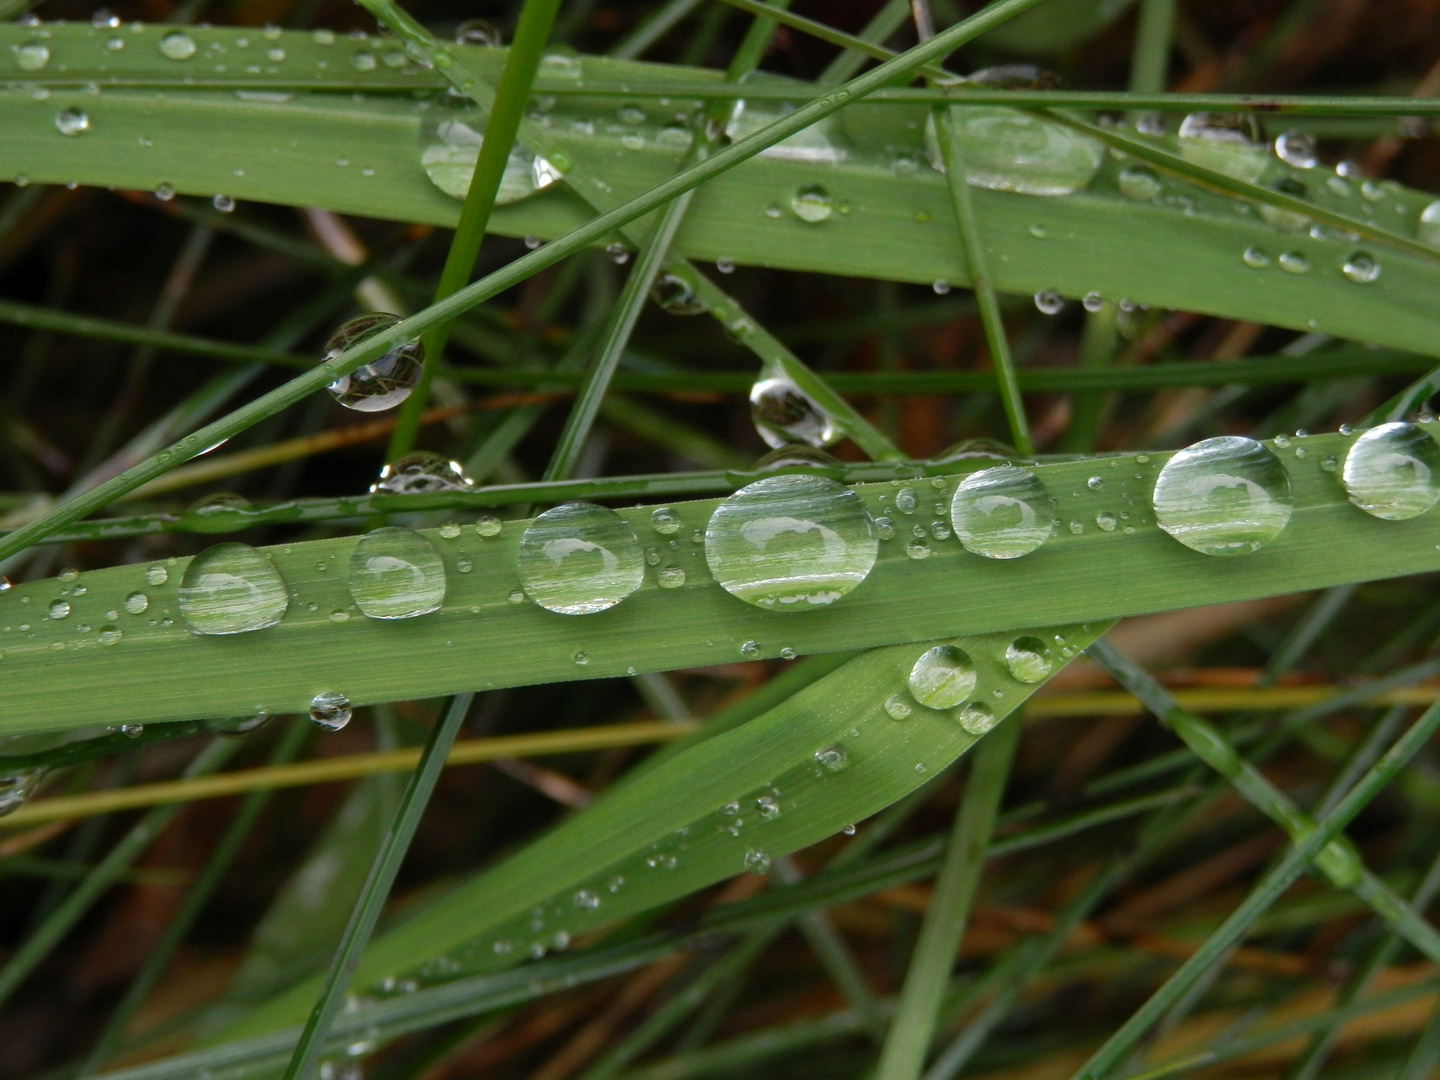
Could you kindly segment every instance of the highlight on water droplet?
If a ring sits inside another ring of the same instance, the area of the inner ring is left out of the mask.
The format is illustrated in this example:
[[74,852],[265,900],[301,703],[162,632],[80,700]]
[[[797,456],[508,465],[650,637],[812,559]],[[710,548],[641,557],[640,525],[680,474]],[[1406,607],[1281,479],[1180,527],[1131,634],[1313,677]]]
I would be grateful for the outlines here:
[[1254,182],[1264,172],[1268,162],[1267,148],[1262,144],[1259,123],[1252,114],[1200,112],[1187,115],[1179,130],[1179,144],[1181,155],[1185,159],[1243,181]]
[[644,578],[644,558],[640,542],[630,524],[610,509],[586,502],[572,502],[553,508],[536,517],[522,535],[516,565],[526,595],[546,610],[569,615],[593,614],[613,607],[639,588]]
[[378,480],[370,489],[372,493],[409,494],[466,490],[474,487],[473,482],[464,472],[460,463],[429,451],[415,451],[383,466]]
[[1282,463],[1266,446],[1242,436],[1223,436],[1201,441],[1173,455],[1157,476],[1152,502],[1158,525],[1167,533],[1186,546],[1207,555],[1228,556],[1252,553],[1277,538],[1287,525],[1293,506],[1291,483]]
[[801,442],[817,448],[833,445],[842,434],[830,415],[790,379],[782,375],[760,378],[752,387],[750,393],[751,416],[757,432],[766,444],[775,449],[781,449],[792,443]]
[[[354,410],[368,412],[383,411],[397,406],[407,398],[419,380],[424,360],[423,346],[418,339],[397,344],[384,354],[331,383],[328,390],[338,403]],[[332,334],[325,346],[323,361],[328,361],[377,334],[397,325],[401,320],[393,314],[372,312],[347,321]]]
[[973,662],[967,653],[954,645],[938,645],[924,652],[914,662],[907,681],[911,694],[923,705],[936,710],[950,709],[962,703],[975,689],[977,677]]
[[1014,559],[1033,552],[1048,540],[1053,530],[1054,502],[1040,479],[1030,471],[1008,464],[969,474],[958,485],[951,502],[951,518],[955,533],[967,551],[992,559]]
[[1380,263],[1369,252],[1357,251],[1348,256],[1342,266],[1342,272],[1347,279],[1358,284],[1366,284],[1376,281],[1380,275],[1381,269]]
[[1274,140],[1274,152],[1279,159],[1292,167],[1300,169],[1310,169],[1315,167],[1318,162],[1318,156],[1315,137],[1308,133],[1296,130],[1284,132]]
[[174,31],[163,35],[158,44],[158,48],[162,56],[173,61],[182,61],[187,60],[194,56],[197,51],[197,46],[195,42],[188,34],[181,31]]
[[901,694],[892,694],[884,701],[882,706],[884,710],[892,719],[901,720],[908,718],[913,710],[908,700]]
[[[488,121],[488,113],[463,96],[448,93],[434,100],[421,111],[419,133],[420,164],[430,181],[442,191],[454,198],[463,200],[468,192]],[[495,202],[502,205],[519,201],[549,186],[562,176],[558,169],[517,142],[509,154]]]
[[814,755],[816,761],[825,769],[832,772],[841,771],[848,767],[848,755],[844,747],[838,744],[831,744],[816,751]]
[[350,595],[363,614],[372,619],[395,620],[418,617],[438,610],[443,603],[447,584],[443,561],[433,545],[423,536],[407,528],[388,525],[371,531],[357,541],[350,558],[347,584]]
[[1032,684],[1043,682],[1051,673],[1053,662],[1049,649],[1045,642],[1035,636],[1023,636],[1014,640],[1007,646],[1004,659],[1007,668],[1011,675],[1019,681]]
[[68,107],[59,111],[55,117],[55,126],[62,135],[69,136],[77,136],[89,130],[90,122],[88,115],[81,109],[73,107]]
[[747,871],[756,875],[763,875],[768,872],[771,865],[771,858],[766,852],[760,849],[749,849],[744,856],[744,866]]
[[859,497],[851,490],[826,477],[793,474],[765,478],[748,485],[722,502],[713,513],[704,535],[705,557],[716,582],[739,599],[765,609],[781,611],[805,610],[834,603],[866,579],[878,556],[879,543],[872,522]]
[[834,203],[827,189],[819,184],[805,184],[796,189],[790,199],[790,206],[793,213],[803,221],[814,224],[828,220],[834,209]]
[[50,50],[42,41],[30,41],[15,48],[17,64],[24,71],[36,71],[45,68],[50,59]]
[[312,699],[309,708],[309,717],[316,726],[328,731],[338,731],[344,728],[352,718],[352,705],[348,697],[341,693],[333,691],[317,693]]
[[226,635],[253,631],[276,625],[287,610],[289,599],[285,582],[266,554],[245,544],[224,543],[207,548],[190,561],[179,585],[178,602],[180,613],[193,633],[205,635]]
[[1350,501],[1366,513],[1384,520],[1407,520],[1425,513],[1440,499],[1440,447],[1429,433],[1414,424],[1394,422],[1380,425],[1365,432],[1352,444],[1345,457],[1340,475],[1342,484]]

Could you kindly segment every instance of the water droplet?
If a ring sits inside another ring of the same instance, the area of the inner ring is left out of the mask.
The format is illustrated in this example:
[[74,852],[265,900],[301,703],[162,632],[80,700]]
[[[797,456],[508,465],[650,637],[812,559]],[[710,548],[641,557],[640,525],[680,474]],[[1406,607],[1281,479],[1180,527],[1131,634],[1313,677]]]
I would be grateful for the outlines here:
[[491,48],[499,48],[503,46],[503,37],[495,26],[483,19],[471,19],[462,22],[457,26],[454,39],[457,44],[481,46]]
[[446,575],[442,559],[431,543],[418,533],[404,527],[386,526],[363,535],[354,547],[349,563],[348,589],[351,596],[363,614],[372,619],[395,620],[417,617],[437,610],[445,599]]
[[763,875],[768,872],[771,864],[771,858],[766,852],[760,849],[751,849],[744,855],[744,866],[747,871],[756,875]]
[[0,817],[6,816],[16,811],[27,801],[37,788],[43,775],[43,769],[30,769],[0,776]]
[[816,448],[832,445],[840,439],[841,433],[829,415],[790,379],[781,376],[762,378],[755,383],[750,392],[751,416],[757,432],[767,445],[779,450],[798,440]]
[[900,694],[892,694],[883,702],[883,709],[892,719],[901,720],[908,718],[912,712],[912,708],[908,701]]
[[1118,524],[1115,515],[1108,511],[1101,511],[1096,516],[1096,524],[1103,532],[1113,532]]
[[16,50],[17,65],[24,71],[35,71],[43,69],[48,63],[50,59],[50,49],[42,42],[31,41],[19,46]]
[[951,503],[951,517],[956,535],[967,550],[987,558],[1008,559],[1021,557],[1037,549],[1050,537],[1053,528],[1054,502],[1038,477],[1026,470],[1012,465],[1004,465],[969,474],[958,486]]
[[1321,470],[1330,473],[1336,473],[1339,469],[1339,461],[1335,455],[1327,455],[1321,460],[1320,464]]
[[123,638],[123,632],[116,627],[108,624],[101,627],[97,639],[100,645],[107,646],[116,644]]
[[693,284],[681,273],[667,271],[657,275],[651,290],[651,297],[660,308],[670,314],[681,316],[690,316],[702,314],[706,310],[703,302],[699,298]]
[[844,748],[838,744],[831,744],[815,752],[814,756],[816,761],[827,770],[833,772],[842,771],[848,767],[848,755]]
[[629,524],[614,511],[591,503],[575,502],[558,506],[538,516],[524,531],[520,542],[517,567],[525,592],[534,602],[550,611],[571,615],[598,613],[620,603],[641,585],[644,575],[644,560],[640,541]]
[[53,620],[60,620],[68,617],[71,611],[71,606],[67,601],[61,600],[56,600],[50,604],[48,611],[49,618]]
[[739,649],[741,656],[747,659],[753,659],[759,656],[760,648],[758,642],[750,640],[743,643]]
[[820,184],[806,184],[797,188],[790,198],[790,206],[794,214],[803,221],[810,223],[819,223],[829,219],[834,209],[834,203],[828,191]]
[[1104,478],[1097,475],[1088,478],[1086,484],[1087,488],[1092,491],[1099,491],[1103,488],[1104,482]]
[[[1087,187],[1105,158],[1102,144],[1068,127],[1004,107],[975,105],[951,108],[952,130],[964,164],[967,183],[972,186],[1042,196],[1064,196]],[[926,121],[925,144],[931,165],[944,171],[933,115]],[[978,72],[969,76],[972,81],[986,73]]]
[[79,579],[80,573],[78,569],[72,567],[68,567],[61,570],[57,575],[58,580],[65,583],[73,583]]
[[156,199],[163,202],[170,202],[175,196],[176,192],[174,186],[168,183],[163,182],[156,185],[153,192]]
[[1409,422],[1385,423],[1364,433],[1353,443],[1345,457],[1341,479],[1349,500],[1370,515],[1385,520],[1407,520],[1427,512],[1440,497],[1440,447],[1427,431]]
[[583,650],[574,652],[572,659],[575,665],[580,666],[587,666],[589,662],[588,654]]
[[1271,264],[1271,258],[1269,254],[1257,246],[1251,246],[1246,248],[1242,255],[1242,259],[1247,266],[1256,269],[1268,268]]
[[1307,273],[1310,268],[1308,258],[1302,253],[1294,251],[1290,251],[1280,254],[1278,261],[1281,269],[1289,273],[1299,275]]
[[973,663],[967,653],[955,646],[942,645],[926,650],[914,663],[908,678],[908,686],[915,699],[927,707],[938,710],[953,708],[965,700],[975,689],[977,678]]
[[317,693],[311,700],[309,708],[309,717],[314,724],[327,731],[339,731],[348,724],[352,716],[352,706],[350,700],[342,693],[331,691]]
[[372,493],[409,494],[465,490],[473,487],[473,481],[464,474],[462,466],[457,462],[428,451],[415,451],[383,466],[378,482],[371,487]]
[[673,565],[668,565],[657,572],[657,583],[661,589],[674,589],[683,586],[686,580],[686,573],[683,568]]
[[730,274],[734,272],[736,265],[734,258],[722,257],[717,258],[715,265],[718,272],[722,274]]
[[500,519],[492,515],[485,515],[477,519],[474,526],[476,533],[483,538],[489,539],[500,535],[503,529],[503,524]]
[[158,565],[153,565],[146,570],[144,577],[147,583],[153,586],[157,586],[165,584],[168,580],[168,571],[164,566]]
[[1278,458],[1262,444],[1241,436],[1224,436],[1201,441],[1175,454],[1162,469],[1156,481],[1153,498],[1157,524],[1171,536],[1192,549],[1208,555],[1226,556],[1252,553],[1282,534],[1293,508],[1290,480]]
[[572,903],[576,908],[587,911],[592,911],[598,909],[601,903],[600,897],[593,891],[586,889],[581,889],[573,894]]
[[1428,246],[1440,248],[1440,199],[1427,205],[1420,214],[1417,225],[1417,239]]
[[1151,201],[1160,195],[1163,190],[1163,185],[1157,174],[1147,166],[1131,164],[1122,169],[1118,176],[1118,186],[1122,194],[1129,198],[1139,201]]
[[523,604],[526,598],[524,590],[517,588],[510,591],[507,595],[507,600],[510,604],[515,605]]
[[1274,140],[1274,150],[1277,157],[1293,168],[1306,169],[1314,168],[1318,162],[1316,141],[1313,135],[1297,130],[1284,132]]
[[1179,130],[1179,146],[1182,157],[1197,164],[1247,182],[1255,182],[1265,170],[1268,159],[1267,148],[1260,143],[1260,126],[1253,115],[1241,113],[1216,113],[1200,112],[1187,115]]
[[1362,284],[1367,284],[1375,281],[1380,275],[1381,267],[1378,261],[1368,253],[1362,251],[1351,254],[1342,265],[1342,272],[1350,281]]
[[1037,637],[1024,636],[1014,640],[1007,648],[1004,657],[1006,666],[1013,677],[1022,682],[1034,684],[1044,681],[1051,673],[1053,662],[1047,644]]
[[932,553],[931,549],[925,541],[921,539],[916,539],[909,542],[906,547],[906,553],[907,557],[913,560],[923,560],[929,558]]
[[1103,306],[1104,300],[1100,293],[1092,291],[1086,293],[1082,298],[1082,305],[1087,312],[1099,312]]
[[841,484],[820,476],[785,475],[762,479],[745,487],[722,502],[712,514],[704,539],[706,561],[715,579],[725,590],[752,605],[772,610],[798,610],[827,605],[849,593],[867,577],[878,556],[878,543],[873,526],[858,495]]
[[193,633],[208,635],[226,635],[262,629],[278,624],[288,606],[288,592],[282,576],[263,552],[241,543],[225,543],[208,548],[192,559],[182,578],[178,599],[180,612]]
[[[421,167],[434,185],[451,197],[462,200],[467,196],[488,120],[488,113],[463,97],[447,94],[427,105],[421,112],[418,141]],[[562,174],[552,163],[536,155],[517,142],[509,154],[495,201],[502,205],[519,201],[553,184]]]
[[215,210],[221,213],[226,214],[233,212],[236,206],[235,200],[230,196],[223,194],[216,194],[212,199],[212,204]]
[[174,31],[163,36],[158,43],[158,49],[165,58],[176,61],[188,60],[195,55],[197,48],[195,41],[186,33],[179,31]]
[[756,806],[757,812],[762,819],[772,820],[781,815],[781,809],[777,801],[769,796],[761,796],[756,799]]
[[58,131],[64,136],[77,136],[89,130],[90,120],[85,112],[75,107],[68,107],[56,113],[55,124]]
[[[408,398],[419,379],[424,359],[423,345],[417,340],[397,344],[384,354],[331,383],[328,389],[337,402],[356,411],[375,412],[393,408]],[[401,320],[393,314],[373,312],[347,321],[333,333],[326,343],[323,360],[328,362],[349,349],[398,324]]]
[[972,735],[983,735],[993,728],[997,722],[997,718],[993,710],[982,702],[971,702],[958,712],[956,718],[962,729]]
[[1035,307],[1043,314],[1052,315],[1056,314],[1063,309],[1065,301],[1059,293],[1053,290],[1045,290],[1034,294]]

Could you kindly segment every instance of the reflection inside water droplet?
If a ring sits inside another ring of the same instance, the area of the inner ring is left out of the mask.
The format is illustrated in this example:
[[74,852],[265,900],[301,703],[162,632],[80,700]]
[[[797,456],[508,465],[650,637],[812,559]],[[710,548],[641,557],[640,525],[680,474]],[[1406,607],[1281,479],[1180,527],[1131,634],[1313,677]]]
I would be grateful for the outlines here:
[[1013,677],[1022,682],[1034,684],[1044,681],[1050,674],[1053,662],[1047,645],[1037,637],[1025,636],[1013,640],[1007,647],[1004,658],[1006,666]]
[[224,543],[208,548],[191,560],[182,578],[178,598],[180,613],[193,632],[204,635],[226,635],[263,629],[278,623],[288,607],[288,591],[279,572],[264,552],[240,543]]
[[417,532],[401,527],[390,526],[373,530],[360,538],[352,552],[347,583],[350,595],[363,614],[373,619],[392,620],[412,618],[438,610],[445,598],[446,574],[442,560],[432,544]]
[[[337,402],[351,409],[368,412],[383,411],[397,406],[407,398],[420,378],[425,352],[419,340],[398,343],[379,357],[332,382],[328,389]],[[326,343],[323,360],[328,361],[377,334],[389,329],[401,321],[398,317],[387,313],[373,312],[350,320],[337,329]]]
[[960,704],[973,692],[977,682],[975,668],[968,654],[953,645],[940,645],[925,651],[915,661],[908,677],[908,686],[915,699],[927,707],[938,710],[950,709]]
[[1345,457],[1341,475],[1342,483],[1351,502],[1372,516],[1386,520],[1407,520],[1427,512],[1440,497],[1440,446],[1427,431],[1411,423],[1395,422],[1380,425],[1362,434],[1352,445]]
[[993,559],[1012,559],[1026,555],[1043,545],[1053,532],[1054,502],[1038,477],[1027,470],[1011,465],[1003,465],[970,474],[959,483],[951,503],[951,517],[955,533],[967,551]]
[[1241,436],[1224,436],[1201,441],[1175,454],[1158,475],[1152,499],[1157,522],[1164,531],[1188,547],[1207,555],[1228,556],[1252,553],[1277,538],[1287,525],[1293,506],[1290,480],[1278,458],[1262,444]]
[[644,577],[644,558],[640,541],[628,523],[612,510],[594,504],[578,502],[558,506],[536,517],[522,535],[516,565],[526,594],[540,606],[557,613],[573,615],[601,612],[618,604],[638,588]]
[[841,438],[841,432],[827,413],[789,378],[781,376],[759,379],[750,391],[751,416],[758,434],[771,448],[780,449],[798,441],[817,448],[832,445]]
[[345,727],[352,718],[352,706],[348,697],[338,692],[328,691],[314,695],[309,708],[309,717],[316,726],[328,731],[338,731]]

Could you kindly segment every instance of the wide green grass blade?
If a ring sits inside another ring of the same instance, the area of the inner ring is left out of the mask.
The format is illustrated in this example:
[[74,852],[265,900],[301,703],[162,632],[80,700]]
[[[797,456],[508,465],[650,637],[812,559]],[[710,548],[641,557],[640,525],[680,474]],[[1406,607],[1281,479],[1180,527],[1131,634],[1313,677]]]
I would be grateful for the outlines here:
[[[772,859],[823,839],[889,805],[927,781],[977,742],[951,715],[914,705],[907,719],[894,720],[884,707],[890,697],[906,694],[906,676],[929,643],[872,649],[744,726],[701,743],[625,786],[491,872],[474,879],[373,943],[356,976],[357,987],[391,976],[440,980],[511,965],[526,955],[543,955],[584,933],[744,871],[764,872]],[[956,639],[955,643],[972,658],[978,679],[973,695],[1003,719],[1036,688],[1013,679],[1004,664],[1008,633]],[[304,986],[257,1011],[228,1034],[242,1036],[292,1021],[314,991]],[[1064,640],[1067,658],[1105,629],[1057,626],[1044,632]]]
[[[14,733],[112,723],[303,711],[319,691],[340,691],[359,704],[506,686],[622,675],[731,661],[749,641],[756,657],[825,652],[1062,622],[1084,622],[1440,569],[1440,513],[1394,523],[1373,518],[1351,505],[1325,461],[1344,454],[1354,435],[1315,435],[1278,450],[1291,476],[1297,509],[1281,538],[1256,554],[1226,560],[1200,555],[1178,544],[1152,524],[1150,488],[1167,455],[1122,456],[1039,465],[1033,469],[1057,499],[1060,525],[1044,547],[1021,560],[997,561],[970,555],[955,539],[929,540],[928,559],[908,557],[906,532],[945,517],[954,481],[941,478],[854,485],[873,517],[891,516],[901,537],[883,544],[870,578],[837,604],[809,612],[771,613],[740,602],[712,583],[700,544],[716,500],[672,504],[682,524],[674,550],[652,529],[648,507],[619,511],[662,559],[636,593],[613,609],[588,616],[559,616],[524,601],[514,559],[525,521],[506,523],[500,537],[486,539],[470,527],[427,532],[444,559],[450,584],[441,612],[400,622],[365,620],[353,605],[345,579],[354,537],[291,544],[265,549],[291,590],[290,607],[278,627],[246,634],[208,637],[189,634],[176,601],[188,560],[174,557],[153,565],[167,577],[162,585],[148,585],[149,563],[82,574],[83,596],[54,579],[26,583],[0,595],[0,649],[7,669],[0,732]],[[687,573],[683,587],[662,590],[654,574],[672,562]],[[895,510],[894,497],[905,486],[915,491],[920,512],[911,518]],[[128,615],[124,600],[137,591],[148,598],[144,613]],[[72,607],[64,619],[46,618],[51,602],[64,599]],[[1119,527],[1107,533],[1095,523],[1100,513],[1116,514]],[[98,635],[109,625],[121,632],[120,640],[101,646]]]
[[[1119,194],[1115,179],[1124,163],[1110,159],[1087,191],[1053,199],[978,190],[972,194],[998,291],[1027,294],[1050,288],[1073,298],[1097,291],[1102,297],[1281,325],[1436,354],[1428,304],[1440,283],[1440,267],[1421,253],[1387,250],[1370,241],[1347,241],[1336,231],[1281,233],[1262,222],[1251,205],[1174,178],[1154,202],[1136,202]],[[315,206],[376,217],[454,225],[460,205],[430,184],[419,164],[420,105],[394,86],[433,85],[433,76],[381,73],[371,95],[304,92],[261,102],[226,90],[109,88],[100,96],[57,86],[40,102],[28,90],[0,90],[0,121],[10,133],[2,171],[38,182],[75,182],[148,189],[165,182],[184,192]],[[943,176],[924,166],[923,107],[865,102],[847,107],[838,124],[847,160],[825,165],[763,156],[710,181],[696,194],[674,249],[686,257],[926,283],[968,281]],[[546,130],[567,155],[627,197],[672,176],[683,151],[659,139],[661,108],[644,94],[647,80],[669,69],[587,56],[583,73],[623,72],[635,98],[564,99]],[[1311,206],[1348,217],[1358,233],[1376,227],[1408,239],[1429,196],[1385,182],[1378,201],[1330,192],[1322,176],[1307,176]],[[583,201],[556,187],[495,211],[491,228],[512,235],[558,236],[591,216]],[[594,121],[628,100],[650,107],[643,147],[631,150]],[[798,188],[818,181],[842,209],[815,225],[788,211]],[[286,34],[278,42],[309,71],[317,60],[308,50],[338,49],[331,67],[344,68],[357,45],[316,46],[307,36]],[[172,83],[180,77],[171,62],[140,48],[115,54],[143,74]],[[1381,260],[1381,276],[1368,286],[1350,282],[1340,270],[1348,256],[1363,248]],[[57,133],[54,117],[67,106],[85,109],[91,128],[73,140]],[[482,74],[498,71],[498,50],[463,50],[464,60]],[[1312,269],[1299,276],[1280,271],[1275,261],[1285,251],[1304,255]],[[1269,269],[1249,270],[1240,257],[1254,245],[1271,257]],[[206,30],[202,35],[233,53],[237,31]],[[89,27],[55,28],[54,51],[59,57],[67,34],[85,37]],[[0,27],[0,47],[28,40],[24,28]],[[65,77],[102,76],[95,60]],[[578,134],[572,122],[590,119],[595,134]],[[794,99],[802,102],[814,91],[797,82]],[[896,170],[900,159],[921,167]]]

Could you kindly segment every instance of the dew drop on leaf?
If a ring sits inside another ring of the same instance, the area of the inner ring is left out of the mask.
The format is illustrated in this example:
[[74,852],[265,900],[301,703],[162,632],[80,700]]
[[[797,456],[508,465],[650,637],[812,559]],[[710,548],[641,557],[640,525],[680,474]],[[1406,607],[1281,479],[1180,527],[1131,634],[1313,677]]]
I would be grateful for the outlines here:
[[1164,466],[1156,480],[1152,503],[1159,526],[1179,542],[1203,554],[1221,556],[1249,554],[1276,539],[1289,521],[1293,506],[1290,480],[1278,458],[1262,444],[1241,436],[1223,436],[1204,440],[1176,453]]
[[1341,480],[1350,501],[1370,515],[1385,520],[1407,520],[1427,512],[1440,497],[1440,446],[1425,429],[1409,423],[1397,422],[1383,424],[1365,432],[1350,446],[1341,471]]
[[536,517],[522,534],[516,566],[526,594],[536,603],[550,611],[570,615],[592,614],[613,607],[639,588],[644,576],[644,558],[640,541],[629,524],[611,509],[584,502],[571,502],[551,509]]
[[316,694],[312,699],[309,708],[309,717],[316,726],[328,731],[339,731],[348,724],[352,716],[352,706],[350,700],[343,694],[332,690]]
[[288,607],[288,590],[278,570],[263,552],[241,543],[224,543],[208,548],[192,559],[182,578],[178,599],[180,613],[192,632],[205,635],[226,635],[263,629],[277,624]]
[[393,620],[412,618],[437,611],[444,600],[447,585],[445,569],[440,556],[431,543],[417,532],[399,526],[387,526],[370,531],[357,542],[350,557],[347,584],[350,595],[363,614],[372,619]]
[[[348,408],[365,412],[383,411],[395,407],[407,398],[420,378],[424,357],[423,345],[416,340],[397,344],[384,354],[330,384],[329,391],[336,401]],[[375,335],[398,324],[401,320],[393,314],[372,312],[350,320],[337,329],[327,342],[322,360],[328,361]]]
[[1003,465],[970,474],[958,485],[951,503],[951,517],[955,533],[965,548],[975,554],[994,559],[1013,559],[1029,554],[1045,543],[1053,531],[1054,503],[1043,483],[1033,472],[1011,465]]

